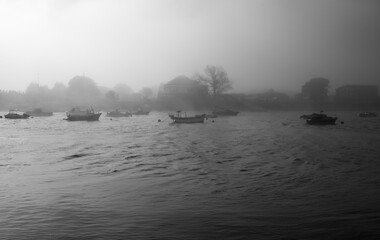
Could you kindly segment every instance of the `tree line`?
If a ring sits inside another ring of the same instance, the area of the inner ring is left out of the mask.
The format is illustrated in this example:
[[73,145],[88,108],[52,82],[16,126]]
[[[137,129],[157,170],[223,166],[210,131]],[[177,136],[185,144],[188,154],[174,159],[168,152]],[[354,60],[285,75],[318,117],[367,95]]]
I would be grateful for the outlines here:
[[[112,89],[98,86],[94,80],[86,76],[74,76],[67,84],[57,83],[51,88],[33,82],[26,88],[25,92],[7,91],[0,91],[0,109],[4,110],[11,109],[29,110],[33,108],[44,108],[53,111],[65,111],[74,106],[92,106],[99,109],[110,110],[115,108],[129,110],[144,108],[163,110],[193,110],[210,109],[219,106],[244,110],[293,109],[323,109],[335,107],[334,99],[329,95],[330,80],[321,77],[307,80],[301,88],[301,92],[292,98],[286,94],[271,89],[265,92],[253,94],[246,94],[228,93],[232,88],[232,82],[222,66],[209,65],[205,67],[203,73],[197,73],[191,78],[184,77],[161,85],[155,92],[152,88],[146,87],[136,93],[127,84],[118,84]],[[378,101],[375,105],[379,107]]]

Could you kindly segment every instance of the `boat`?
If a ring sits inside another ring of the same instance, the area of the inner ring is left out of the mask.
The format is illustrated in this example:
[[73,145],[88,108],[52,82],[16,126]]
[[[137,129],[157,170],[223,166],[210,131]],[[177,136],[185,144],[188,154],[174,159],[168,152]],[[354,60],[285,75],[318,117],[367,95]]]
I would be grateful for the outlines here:
[[221,108],[217,109],[213,111],[212,112],[213,115],[222,116],[234,116],[238,115],[239,112],[238,111],[234,111],[226,108]]
[[197,115],[193,116],[187,116],[186,112],[178,111],[177,111],[175,115],[173,114],[169,114],[169,117],[172,119],[174,123],[203,123],[206,117],[206,114]]
[[301,119],[310,119],[314,117],[318,117],[319,115],[319,113],[314,113],[312,114],[305,114],[300,116]]
[[337,117],[334,117],[328,116],[321,111],[320,113],[315,113],[308,115],[302,115],[300,118],[306,119],[307,124],[314,125],[334,125],[337,119]]
[[53,114],[53,112],[50,112],[44,111],[40,108],[37,108],[31,111],[27,111],[26,114],[27,114],[34,117],[52,116]]
[[85,110],[81,110],[80,108],[76,107],[75,107],[66,113],[67,117],[68,118],[64,120],[73,121],[98,121],[101,114],[94,111],[92,107]]
[[138,110],[132,113],[132,115],[149,115],[149,111],[145,111],[141,109],[138,109]]
[[133,115],[129,112],[120,112],[117,108],[115,111],[107,112],[106,116],[111,117],[129,117]]
[[361,112],[363,113],[359,113],[358,116],[361,117],[377,117],[377,113],[371,112]]
[[3,116],[8,119],[26,119],[30,117],[29,115],[25,113],[21,114],[18,113],[17,110],[9,110],[9,113]]

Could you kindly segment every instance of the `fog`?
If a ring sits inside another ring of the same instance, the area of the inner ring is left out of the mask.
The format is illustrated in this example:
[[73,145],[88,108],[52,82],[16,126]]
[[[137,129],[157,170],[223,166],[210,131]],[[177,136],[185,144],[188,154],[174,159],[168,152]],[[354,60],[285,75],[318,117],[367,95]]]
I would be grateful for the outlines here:
[[259,91],[271,88],[294,93],[308,80],[314,77],[323,77],[329,79],[333,88],[346,84],[378,84],[380,77],[380,32],[380,2],[373,0],[356,1],[320,0],[230,0],[159,0],[122,1],[118,0],[0,0],[0,89],[24,91],[31,82],[53,87],[56,82],[68,83],[74,76],[81,75],[90,76],[98,85],[111,88],[120,83],[126,84],[136,91],[144,87],[155,87],[180,75],[192,76],[201,71],[209,64],[223,66],[233,83],[233,92]]

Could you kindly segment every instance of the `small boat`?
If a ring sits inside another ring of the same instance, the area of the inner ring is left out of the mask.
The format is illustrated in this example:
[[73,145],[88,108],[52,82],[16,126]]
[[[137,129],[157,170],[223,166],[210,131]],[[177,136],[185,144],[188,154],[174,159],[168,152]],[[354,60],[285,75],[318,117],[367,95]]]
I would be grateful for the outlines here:
[[53,112],[48,112],[44,111],[40,108],[37,108],[31,111],[27,111],[26,114],[27,114],[34,117],[52,116],[53,114]]
[[371,112],[361,112],[363,113],[359,113],[358,116],[361,117],[377,117],[377,113]]
[[173,114],[169,114],[169,116],[173,121],[175,123],[203,123],[206,117],[206,115],[204,114],[192,116],[187,116],[186,112],[182,113],[181,111],[177,111],[175,115]]
[[323,111],[319,112],[321,113],[315,113],[308,115],[302,115],[300,118],[306,119],[307,124],[314,125],[334,125],[337,119],[337,117],[333,117],[327,116],[328,115],[322,113]]
[[213,116],[214,115],[221,116],[234,116],[238,115],[239,112],[238,111],[234,111],[226,108],[220,108],[217,110],[212,111]]
[[86,110],[82,110],[77,107],[76,107],[74,108],[73,108],[69,111],[66,113],[67,117],[68,118],[64,120],[73,121],[95,121],[99,120],[101,113],[96,113],[93,109],[92,107]]
[[141,109],[138,109],[138,110],[132,113],[132,115],[149,115],[149,111],[145,111]]
[[115,111],[107,112],[107,115],[105,116],[112,117],[129,117],[133,115],[129,112],[120,112],[117,108]]
[[9,110],[9,113],[3,116],[8,119],[26,119],[30,117],[29,115],[25,113],[21,114],[20,114],[15,110]]

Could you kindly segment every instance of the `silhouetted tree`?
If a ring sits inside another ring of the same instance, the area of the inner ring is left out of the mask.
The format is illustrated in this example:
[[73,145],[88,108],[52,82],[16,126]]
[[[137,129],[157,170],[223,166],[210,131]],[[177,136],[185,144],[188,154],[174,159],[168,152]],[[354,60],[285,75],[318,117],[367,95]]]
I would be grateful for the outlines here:
[[133,90],[127,85],[123,83],[120,83],[115,85],[114,90],[118,95],[121,100],[126,100],[130,97],[133,92]]
[[314,106],[320,106],[327,102],[328,94],[328,90],[330,82],[328,79],[322,78],[313,78],[304,84],[302,88],[302,94],[309,99],[311,104]]
[[40,86],[39,84],[35,83],[30,83],[25,92],[26,98],[29,103],[39,104],[37,103],[39,103],[48,101],[49,95],[49,90],[47,86]]
[[109,91],[105,94],[105,96],[106,100],[110,102],[115,103],[119,100],[119,97],[115,91],[111,90]]
[[231,81],[229,79],[226,72],[223,68],[224,67],[218,66],[209,65],[204,69],[205,75],[199,74],[198,73],[196,77],[198,81],[205,84],[209,87],[209,91],[215,96],[223,93],[231,89],[232,89]]
[[69,81],[68,86],[68,93],[72,100],[77,104],[88,104],[92,105],[94,102],[100,98],[101,93],[96,84],[95,81],[88,77],[84,76],[77,76],[75,77]]

